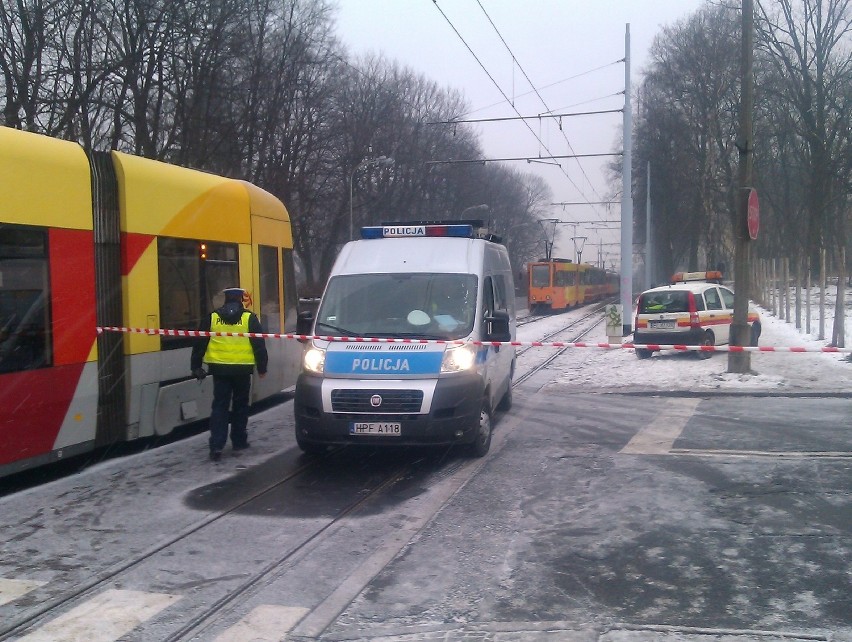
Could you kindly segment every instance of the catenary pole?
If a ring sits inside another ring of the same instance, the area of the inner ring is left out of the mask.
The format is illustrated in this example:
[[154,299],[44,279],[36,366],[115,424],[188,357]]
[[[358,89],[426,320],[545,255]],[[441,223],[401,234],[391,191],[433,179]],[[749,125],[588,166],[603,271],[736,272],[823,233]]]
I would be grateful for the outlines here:
[[[730,344],[736,346],[750,345],[750,330],[748,323],[748,301],[750,296],[749,267],[750,240],[747,223],[749,190],[752,186],[753,155],[752,118],[754,89],[753,74],[753,0],[742,0],[741,69],[741,93],[739,119],[739,134],[737,144],[739,155],[736,225],[734,226],[735,248],[735,268],[734,279],[735,289],[734,314],[731,329]],[[728,373],[748,373],[751,369],[750,352],[730,352],[728,356]]]
[[645,255],[645,287],[649,288],[653,287],[652,261],[651,215],[651,165],[649,160],[647,166],[647,181],[646,204],[646,232]]
[[630,26],[628,22],[625,33],[625,98],[623,120],[623,151],[621,225],[621,256],[620,299],[622,310],[623,336],[629,335],[632,331],[632,318],[633,246],[632,160],[632,120],[630,54]]

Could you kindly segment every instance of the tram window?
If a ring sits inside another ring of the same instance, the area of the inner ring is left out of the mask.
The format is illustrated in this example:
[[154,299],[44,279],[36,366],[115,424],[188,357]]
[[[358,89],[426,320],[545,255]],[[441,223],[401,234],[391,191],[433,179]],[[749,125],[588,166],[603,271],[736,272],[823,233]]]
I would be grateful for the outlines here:
[[532,265],[532,287],[550,287],[550,265]]
[[46,232],[14,225],[0,225],[0,374],[49,366],[52,362],[51,353],[48,297],[49,289]]
[[238,246],[235,244],[207,243],[207,254],[206,259],[201,261],[203,289],[201,298],[202,304],[201,315],[206,315],[224,303],[224,296],[222,292],[225,288],[239,286]]
[[280,287],[278,253],[277,248],[269,246],[260,245],[258,249],[259,265],[259,285],[260,289],[258,296],[261,323],[265,331],[271,333],[277,333],[281,332],[280,321]]
[[[159,238],[158,243],[158,260],[161,327],[168,329],[194,329],[199,326],[202,316],[208,314],[222,303],[221,291],[227,287],[233,287],[239,283],[237,248],[236,244],[206,243],[187,239]],[[162,337],[161,344],[162,349],[174,349],[191,344],[192,339],[187,337]]]
[[563,287],[570,286],[574,285],[573,278],[574,273],[564,270],[559,270],[555,272],[554,281],[554,285],[558,287]]

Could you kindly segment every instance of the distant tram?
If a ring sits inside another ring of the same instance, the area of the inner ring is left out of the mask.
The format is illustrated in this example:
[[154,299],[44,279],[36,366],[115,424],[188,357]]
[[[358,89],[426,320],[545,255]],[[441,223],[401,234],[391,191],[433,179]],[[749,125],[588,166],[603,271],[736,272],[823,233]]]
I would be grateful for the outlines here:
[[619,286],[618,274],[587,264],[577,264],[568,259],[555,258],[550,260],[543,259],[528,264],[528,307],[531,313],[560,312],[576,306],[595,302],[617,294]]
[[[111,332],[97,333],[97,327],[194,329],[216,304],[223,288],[240,286],[253,296],[252,310],[258,314],[267,333],[295,330],[297,302],[290,219],[282,202],[253,184],[112,151],[87,153],[77,144],[0,126],[0,378],[0,476],[123,441],[170,433],[175,427],[208,417],[212,398],[212,379],[199,383],[190,373],[190,338]],[[266,341],[270,354],[268,375],[252,382],[252,400],[266,398],[294,385],[300,366],[301,347],[294,341]]]

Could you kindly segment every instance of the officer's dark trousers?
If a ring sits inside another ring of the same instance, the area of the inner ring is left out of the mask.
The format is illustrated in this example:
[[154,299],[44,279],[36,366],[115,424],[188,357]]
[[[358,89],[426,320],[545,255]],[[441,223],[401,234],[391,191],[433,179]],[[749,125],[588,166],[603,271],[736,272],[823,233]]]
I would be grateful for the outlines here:
[[232,445],[238,449],[247,445],[247,426],[249,410],[249,400],[251,381],[251,374],[229,374],[225,375],[213,374],[214,394],[209,425],[210,429],[209,447],[211,451],[222,451],[227,443],[229,421],[231,426],[230,433]]

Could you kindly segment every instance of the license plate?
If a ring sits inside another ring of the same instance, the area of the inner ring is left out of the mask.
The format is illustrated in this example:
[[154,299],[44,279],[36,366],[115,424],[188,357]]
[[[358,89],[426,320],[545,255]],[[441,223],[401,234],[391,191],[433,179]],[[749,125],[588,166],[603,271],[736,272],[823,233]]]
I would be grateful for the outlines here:
[[650,327],[656,329],[675,329],[675,321],[650,321]]
[[355,435],[365,434],[387,436],[401,436],[401,423],[395,422],[354,422],[350,424],[350,434]]

